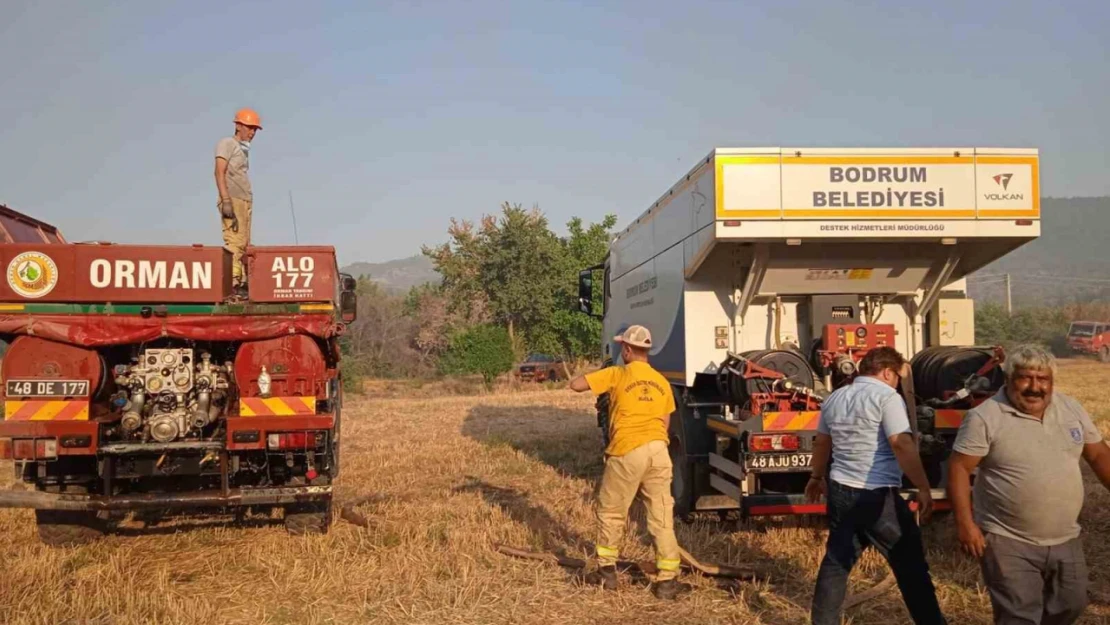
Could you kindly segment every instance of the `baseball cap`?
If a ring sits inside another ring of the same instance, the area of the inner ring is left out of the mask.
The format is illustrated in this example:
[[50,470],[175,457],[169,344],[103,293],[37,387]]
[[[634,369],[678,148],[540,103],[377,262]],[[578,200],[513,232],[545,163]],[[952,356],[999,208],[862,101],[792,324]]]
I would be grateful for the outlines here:
[[646,348],[650,348],[652,344],[652,338],[649,330],[643,326],[639,325],[632,325],[622,334],[613,338],[618,343],[624,343],[635,347]]

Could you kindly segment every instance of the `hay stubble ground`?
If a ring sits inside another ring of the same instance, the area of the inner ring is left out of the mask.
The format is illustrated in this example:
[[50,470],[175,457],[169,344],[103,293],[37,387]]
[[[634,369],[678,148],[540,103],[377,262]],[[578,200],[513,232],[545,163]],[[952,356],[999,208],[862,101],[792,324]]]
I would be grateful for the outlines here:
[[[257,520],[240,527],[223,520],[185,519],[147,528],[136,522],[94,545],[65,549],[46,548],[37,542],[31,511],[0,510],[0,554],[5,568],[0,590],[0,621],[8,623],[95,623],[102,625],[153,623],[474,623],[764,623],[778,625],[804,622],[825,535],[820,523],[791,520],[750,521],[739,528],[710,519],[676,526],[681,544],[701,559],[734,564],[754,564],[773,572],[768,583],[728,585],[701,576],[686,576],[696,590],[675,604],[657,602],[642,583],[625,576],[616,595],[579,585],[571,573],[552,565],[512,559],[492,552],[495,541],[587,558],[593,542],[591,498],[601,470],[600,445],[591,399],[556,390],[445,398],[426,390],[349,400],[344,429],[344,465],[338,488],[339,502],[374,493],[378,497],[358,509],[373,521],[367,529],[336,520],[327,536],[289,537],[278,523]],[[943,607],[952,623],[989,624],[989,602],[979,583],[978,566],[958,551],[950,517],[938,517],[926,530],[928,554]],[[1088,496],[1082,519],[1094,595],[1110,595],[1109,497],[1088,472]],[[1081,399],[1110,437],[1110,367],[1086,361],[1064,363],[1059,388]],[[851,623],[889,625],[909,621],[896,590],[851,612]],[[641,560],[652,558],[637,505],[623,549],[625,557]],[[885,575],[886,563],[868,553],[852,576],[853,590],[861,590]],[[1101,623],[1110,619],[1110,609],[1094,604],[1082,623]],[[9,464],[0,487],[11,483]]]

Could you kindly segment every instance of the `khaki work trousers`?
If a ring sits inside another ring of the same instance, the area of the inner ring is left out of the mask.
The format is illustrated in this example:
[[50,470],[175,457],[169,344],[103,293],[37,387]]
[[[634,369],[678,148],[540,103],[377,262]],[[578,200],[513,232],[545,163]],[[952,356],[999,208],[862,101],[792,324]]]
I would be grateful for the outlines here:
[[221,216],[224,247],[233,254],[232,277],[233,286],[245,286],[245,268],[243,264],[243,256],[250,242],[252,207],[252,201],[235,198],[231,198],[233,212],[237,221],[237,230],[233,230],[233,220]]
[[666,443],[657,440],[645,444],[622,456],[609,456],[606,460],[598,497],[597,514],[599,529],[597,552],[599,566],[615,565],[619,556],[619,547],[625,528],[628,510],[638,493],[647,509],[647,528],[653,539],[656,553],[657,581],[664,581],[677,577],[680,565],[680,552],[674,529],[673,511],[674,501],[671,494],[672,466]]

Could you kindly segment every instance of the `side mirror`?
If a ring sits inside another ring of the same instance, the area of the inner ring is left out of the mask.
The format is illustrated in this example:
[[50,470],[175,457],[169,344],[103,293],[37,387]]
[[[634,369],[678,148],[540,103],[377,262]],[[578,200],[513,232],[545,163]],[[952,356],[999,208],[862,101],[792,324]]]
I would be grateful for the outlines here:
[[593,316],[593,274],[592,269],[587,269],[579,272],[579,292],[578,297],[579,311],[587,315]]
[[356,290],[357,286],[357,281],[351,276],[347,274],[340,274],[341,280],[341,290],[345,292],[352,292]]
[[340,295],[339,309],[342,322],[348,324],[352,323],[357,318],[357,294],[352,290],[345,290]]

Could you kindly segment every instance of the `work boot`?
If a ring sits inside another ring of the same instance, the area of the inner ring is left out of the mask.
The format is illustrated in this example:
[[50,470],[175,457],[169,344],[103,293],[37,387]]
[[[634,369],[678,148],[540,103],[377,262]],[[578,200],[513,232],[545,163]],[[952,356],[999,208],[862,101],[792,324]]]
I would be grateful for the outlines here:
[[598,568],[595,572],[591,573],[586,576],[586,582],[591,585],[600,585],[603,589],[613,591],[617,590],[617,585],[618,581],[616,567],[614,566],[603,566]]
[[652,584],[652,593],[656,598],[664,600],[675,600],[679,595],[691,590],[691,585],[679,582],[674,579],[669,579]]

